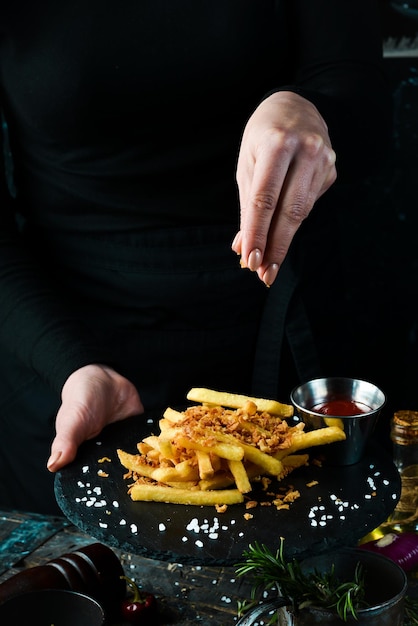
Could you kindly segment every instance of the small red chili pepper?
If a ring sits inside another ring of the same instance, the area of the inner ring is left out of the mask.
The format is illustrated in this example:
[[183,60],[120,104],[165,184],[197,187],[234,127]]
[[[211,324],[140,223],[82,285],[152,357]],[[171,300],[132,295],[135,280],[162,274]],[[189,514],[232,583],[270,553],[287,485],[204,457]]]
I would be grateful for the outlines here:
[[158,614],[157,600],[153,594],[148,592],[141,592],[135,582],[131,579],[125,576],[121,576],[121,579],[125,580],[132,592],[131,597],[124,599],[121,605],[121,616],[130,623],[134,624],[145,625],[150,624],[155,625],[155,620]]

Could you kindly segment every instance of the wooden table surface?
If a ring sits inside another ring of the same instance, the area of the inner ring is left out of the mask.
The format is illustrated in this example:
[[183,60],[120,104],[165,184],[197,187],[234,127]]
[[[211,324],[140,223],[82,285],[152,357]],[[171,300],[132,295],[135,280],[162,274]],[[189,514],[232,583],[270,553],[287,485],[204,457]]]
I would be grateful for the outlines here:
[[[154,560],[126,553],[113,549],[119,558],[128,577],[135,580],[145,590],[153,592],[158,598],[162,616],[162,626],[169,625],[188,626],[199,624],[203,626],[224,626],[233,625],[237,620],[237,601],[250,598],[250,587],[247,581],[236,578],[234,568],[224,567],[199,567]],[[0,510],[0,583],[22,570],[43,564],[66,553],[96,542],[94,538],[80,531],[63,517],[52,517],[13,511],[9,512]]]
[[[154,593],[158,599],[161,617],[160,626],[196,626],[232,626],[236,623],[238,602],[250,598],[250,582],[244,579],[235,577],[234,567],[208,567],[184,565],[165,561],[159,561],[112,549],[121,562],[126,576],[134,580],[144,590]],[[64,554],[98,542],[94,538],[80,531],[64,517],[55,517],[23,512],[0,510],[0,584],[19,572],[46,563]],[[418,568],[409,574],[409,596],[418,597]],[[128,626],[123,622],[118,622],[108,626]]]

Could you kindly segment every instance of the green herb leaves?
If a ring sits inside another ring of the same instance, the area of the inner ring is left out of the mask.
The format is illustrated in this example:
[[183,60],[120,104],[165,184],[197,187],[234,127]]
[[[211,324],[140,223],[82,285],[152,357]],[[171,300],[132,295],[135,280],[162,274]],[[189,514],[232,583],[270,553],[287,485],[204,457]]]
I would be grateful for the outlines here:
[[253,580],[252,597],[254,601],[259,590],[269,590],[277,586],[280,594],[289,599],[289,603],[295,612],[305,609],[310,606],[335,611],[342,620],[346,621],[350,615],[356,618],[356,613],[359,608],[364,607],[364,586],[363,569],[360,563],[357,563],[352,581],[340,581],[336,575],[333,567],[323,574],[315,570],[310,572],[304,572],[300,564],[297,560],[286,561],[284,557],[284,541],[281,537],[280,547],[274,555],[264,544],[254,543],[243,554],[245,561],[237,565],[236,576],[252,575]]

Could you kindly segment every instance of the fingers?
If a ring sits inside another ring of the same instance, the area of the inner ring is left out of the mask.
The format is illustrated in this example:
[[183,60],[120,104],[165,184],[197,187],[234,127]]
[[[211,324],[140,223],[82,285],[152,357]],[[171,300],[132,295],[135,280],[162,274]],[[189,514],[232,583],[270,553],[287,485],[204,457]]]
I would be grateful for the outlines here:
[[[274,249],[271,245],[272,224],[276,222],[277,209],[281,200],[282,192],[288,170],[290,165],[291,151],[284,146],[282,132],[269,133],[269,138],[264,141],[263,149],[258,152],[256,162],[247,164],[243,167],[240,163],[237,177],[240,191],[241,217],[240,245],[241,263],[243,267],[248,267],[251,271],[255,271],[266,284],[272,284],[287,250],[288,245],[285,240],[277,240]],[[281,250],[279,244],[284,244]]]
[[232,247],[241,257],[242,266],[256,272],[266,285],[272,284],[287,253],[295,234],[310,213],[317,199],[326,191],[336,178],[334,165],[335,157],[334,152],[325,150],[321,160],[327,164],[319,166],[317,161],[313,162],[310,156],[299,154],[297,160],[290,164],[282,160],[277,168],[276,172],[268,172],[262,160],[257,162],[254,169],[251,188],[242,207],[241,229]]
[[[269,225],[268,231],[265,235],[265,245],[261,262],[257,270],[258,277],[267,285],[272,285],[289,249],[293,238],[303,222],[309,215],[316,201],[335,179],[334,174],[328,167],[328,163],[334,160],[332,155],[328,156],[328,152],[321,146],[322,158],[327,164],[318,166],[318,161],[314,161],[311,155],[299,155],[298,161],[290,165],[285,177],[274,213]],[[256,245],[262,245],[258,240]]]
[[47,469],[54,473],[75,459],[78,447],[84,441],[93,437],[99,433],[103,424],[102,420],[95,420],[93,415],[90,415],[87,405],[71,403],[69,404],[63,402],[57,414],[56,421],[56,434],[51,447],[51,454],[47,464]]
[[[79,445],[85,441],[93,438],[99,434],[105,424],[102,420],[98,421],[96,426],[93,425],[97,422],[92,418],[87,420],[81,416],[76,408],[69,408],[62,406],[57,414],[56,425],[56,435],[51,446],[51,453],[47,463],[47,469],[52,472],[56,472],[75,459]],[[132,409],[109,418],[108,423],[115,421],[119,421],[133,415],[139,414],[143,412],[142,404],[139,405],[135,404]]]
[[335,154],[331,146],[325,123],[312,105],[295,94],[276,94],[273,100],[259,108],[248,125],[244,134],[237,167],[237,179],[241,210],[240,230],[232,245],[233,250],[241,256],[241,265],[257,273],[260,279],[268,286],[273,283],[288,251],[295,234],[312,209],[316,201],[336,179]]
[[68,378],[63,388],[62,397],[62,403],[56,418],[56,435],[51,447],[51,454],[47,464],[49,471],[56,472],[74,459],[78,448],[81,443],[98,435],[106,425],[143,412],[144,408],[134,385],[128,380],[109,368],[99,365],[92,365],[79,369]]
[[47,463],[47,469],[51,472],[56,472],[74,460],[77,454],[78,446],[76,443],[76,438],[69,433],[60,433],[54,440],[51,447],[51,453]]

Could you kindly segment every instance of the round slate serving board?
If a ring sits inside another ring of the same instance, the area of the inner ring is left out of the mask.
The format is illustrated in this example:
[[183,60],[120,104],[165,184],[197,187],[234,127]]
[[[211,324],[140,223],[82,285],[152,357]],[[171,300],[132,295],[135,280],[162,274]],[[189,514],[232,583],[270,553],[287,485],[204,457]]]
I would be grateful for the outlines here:
[[[55,475],[55,492],[57,501],[66,517],[76,526],[96,539],[112,547],[146,557],[192,565],[225,566],[235,565],[242,560],[243,551],[256,541],[265,544],[274,552],[278,547],[282,536],[285,540],[285,553],[287,557],[303,558],[346,545],[353,545],[387,518],[395,506],[400,494],[400,480],[399,475],[388,453],[375,445],[369,445],[364,460],[352,466],[337,467],[310,465],[293,471],[280,485],[285,487],[292,486],[300,491],[300,497],[291,504],[289,510],[278,510],[273,506],[258,506],[246,512],[245,504],[229,506],[225,513],[218,513],[213,506],[190,506],[148,502],[133,502],[127,494],[128,481],[124,478],[125,468],[121,466],[116,451],[118,447],[133,454],[137,452],[136,443],[150,434],[160,434],[158,422],[162,415],[145,414],[107,426],[98,437],[81,445],[75,461]],[[268,500],[261,487],[256,485],[249,497],[262,503]],[[310,449],[310,458],[315,459],[315,448]],[[244,513],[251,513],[252,519],[245,519]],[[107,473],[107,477],[100,477],[99,471]],[[271,489],[279,491],[277,482]],[[313,480],[318,483],[308,487]]]

